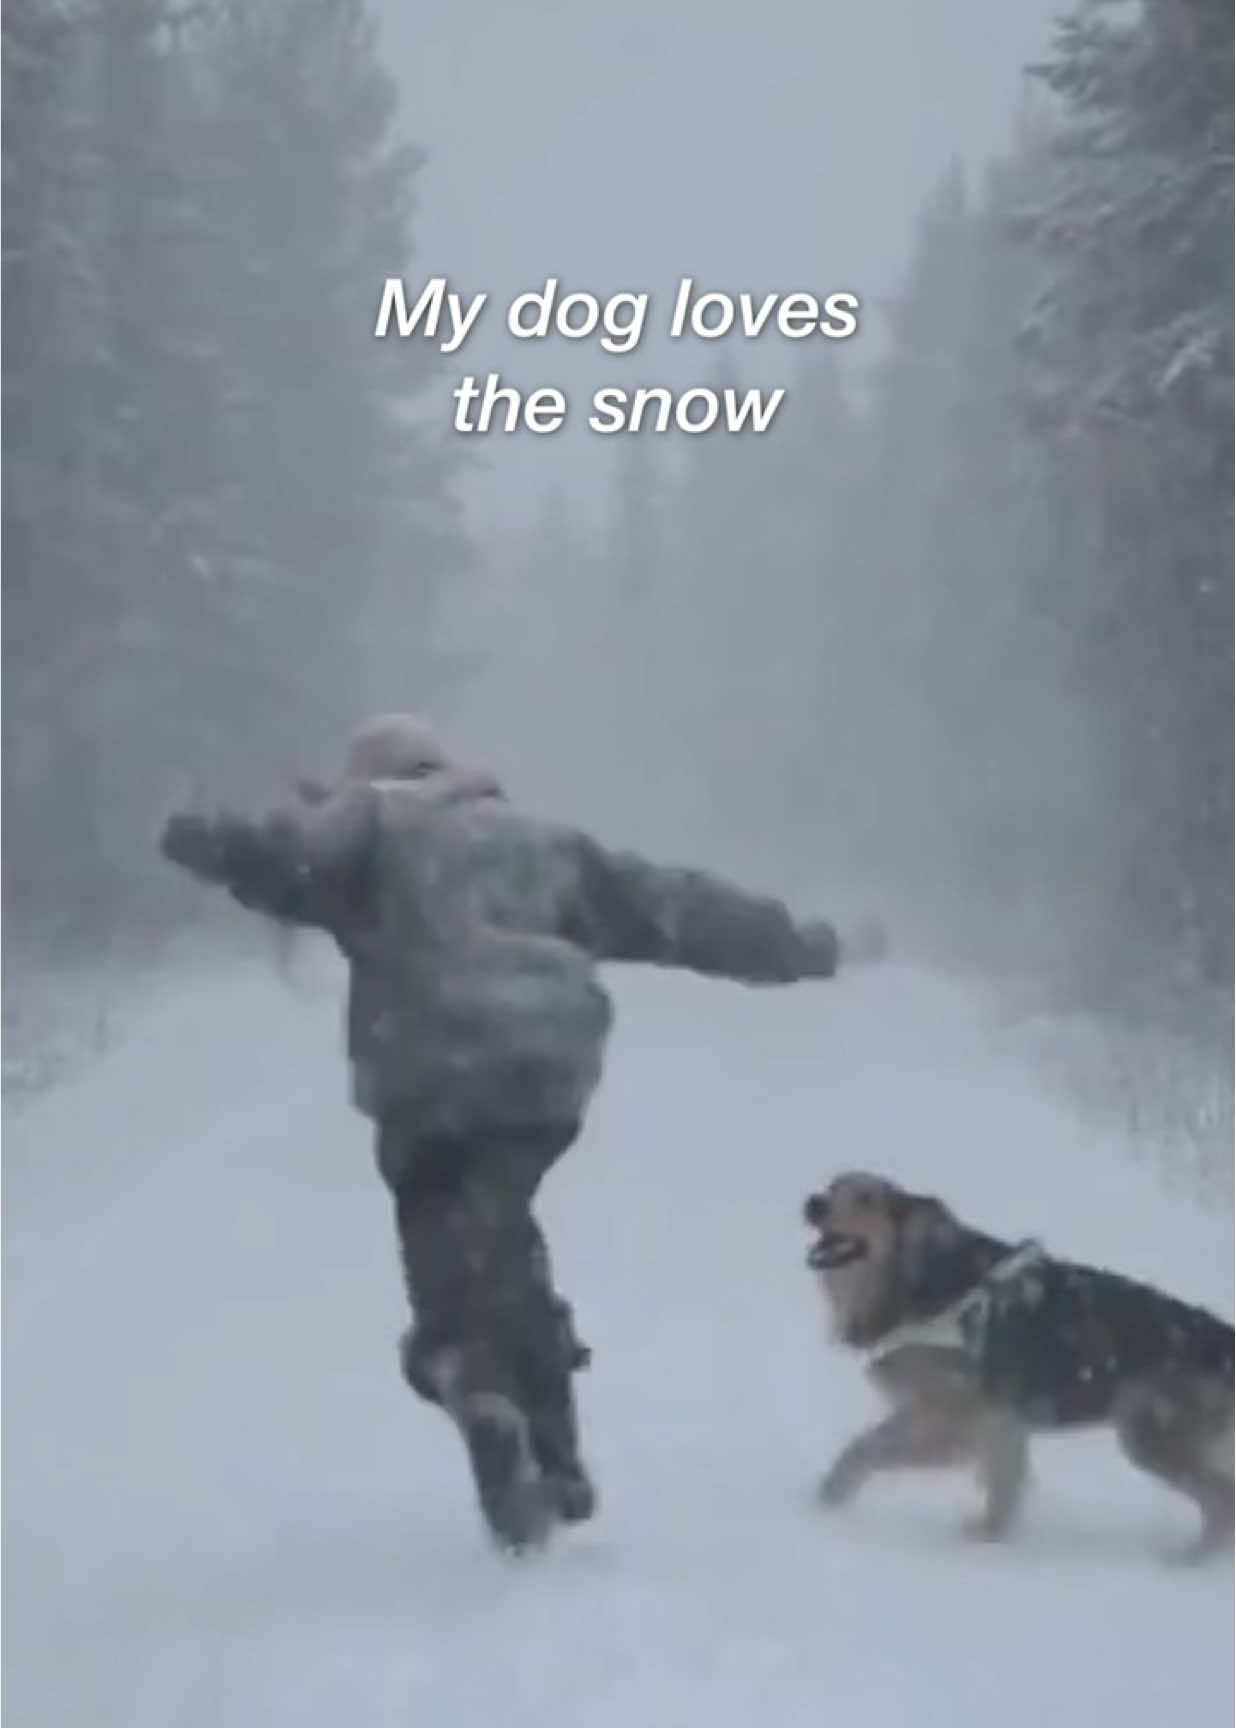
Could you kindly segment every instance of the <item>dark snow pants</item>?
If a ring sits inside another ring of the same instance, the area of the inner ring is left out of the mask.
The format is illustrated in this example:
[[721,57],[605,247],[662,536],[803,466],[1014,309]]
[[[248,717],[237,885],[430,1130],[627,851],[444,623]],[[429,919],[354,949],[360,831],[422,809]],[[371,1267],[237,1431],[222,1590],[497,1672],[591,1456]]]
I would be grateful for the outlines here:
[[587,1362],[587,1352],[575,1338],[569,1306],[555,1293],[547,1245],[530,1208],[542,1177],[575,1137],[575,1125],[515,1129],[462,1138],[420,1138],[404,1124],[392,1121],[379,1130],[379,1164],[395,1195],[397,1229],[404,1280],[416,1324],[401,1345],[402,1370],[411,1387],[430,1402],[443,1403],[443,1374],[449,1374],[456,1397],[495,1393],[511,1398],[528,1418],[536,1462],[547,1475],[570,1473],[580,1466],[571,1373]]

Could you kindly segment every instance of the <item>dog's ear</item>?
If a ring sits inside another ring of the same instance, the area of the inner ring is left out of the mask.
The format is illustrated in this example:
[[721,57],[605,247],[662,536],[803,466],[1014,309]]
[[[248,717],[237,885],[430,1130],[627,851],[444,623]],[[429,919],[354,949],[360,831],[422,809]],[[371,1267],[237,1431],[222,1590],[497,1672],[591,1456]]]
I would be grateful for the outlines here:
[[929,1300],[935,1283],[945,1276],[958,1245],[961,1231],[957,1218],[945,1204],[935,1196],[908,1194],[899,1195],[896,1210],[899,1227],[899,1268],[904,1289],[918,1300]]

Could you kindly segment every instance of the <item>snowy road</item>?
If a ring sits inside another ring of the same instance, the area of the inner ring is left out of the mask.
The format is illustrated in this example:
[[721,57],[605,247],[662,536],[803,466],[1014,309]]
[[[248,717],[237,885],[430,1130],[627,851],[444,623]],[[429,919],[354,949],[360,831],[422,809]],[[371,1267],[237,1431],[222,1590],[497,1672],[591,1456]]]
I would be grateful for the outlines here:
[[258,971],[204,975],[165,998],[117,1053],[7,1123],[4,1150],[4,1705],[11,1728],[771,1728],[1097,1728],[1214,1728],[1232,1722],[1232,1570],[1180,1573],[1158,1567],[1152,1551],[1191,1529],[1188,1511],[1130,1472],[1105,1436],[1040,1444],[1024,1533],[1008,1551],[972,1550],[954,1535],[969,1486],[959,1478],[876,1485],[852,1511],[826,1519],[810,1502],[815,1475],[871,1405],[854,1365],[828,1351],[802,1261],[801,1194],[840,1166],[873,1165],[941,1193],[978,1221],[1155,1278],[1230,1314],[1233,1220],[1169,1197],[1020,1072],[974,1005],[949,985],[897,969],[837,985],[764,995],[663,978],[623,979],[610,1079],[586,1141],[550,1180],[543,1207],[561,1279],[597,1359],[580,1384],[603,1516],[525,1568],[501,1563],[483,1545],[450,1431],[402,1390],[393,1349],[403,1319],[387,1214],[361,1125],[344,1108],[335,975],[296,992]]

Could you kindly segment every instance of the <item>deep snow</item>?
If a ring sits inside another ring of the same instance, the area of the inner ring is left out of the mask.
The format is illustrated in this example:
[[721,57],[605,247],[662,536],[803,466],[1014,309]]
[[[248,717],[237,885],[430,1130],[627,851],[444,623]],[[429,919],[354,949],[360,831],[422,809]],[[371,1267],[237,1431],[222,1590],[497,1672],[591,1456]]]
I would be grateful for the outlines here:
[[559,1273],[596,1360],[579,1384],[603,1514],[530,1565],[500,1562],[482,1542],[457,1446],[441,1417],[413,1402],[397,1377],[393,1343],[404,1320],[387,1213],[362,1124],[348,1113],[339,1050],[339,974],[311,966],[294,990],[259,966],[188,976],[133,1025],[126,1045],[6,1122],[4,1146],[4,1698],[14,1728],[412,1728],[735,1728],[1068,1727],[1230,1724],[1233,1710],[1232,1568],[1163,1569],[1153,1552],[1190,1532],[1190,1511],[1129,1470],[1107,1436],[1040,1442],[1024,1531],[1006,1550],[974,1549],[955,1534],[970,1488],[962,1476],[875,1484],[851,1511],[825,1516],[811,1503],[814,1478],[873,1404],[854,1364],[830,1349],[803,1263],[800,1197],[839,1167],[872,1166],[939,1192],[977,1221],[1152,1278],[1231,1313],[1232,1216],[1171,1193],[1042,1089],[970,995],[898,966],[835,984],[761,993],[666,977],[622,977],[610,1074],[586,1139],[550,1179],[542,1203]]

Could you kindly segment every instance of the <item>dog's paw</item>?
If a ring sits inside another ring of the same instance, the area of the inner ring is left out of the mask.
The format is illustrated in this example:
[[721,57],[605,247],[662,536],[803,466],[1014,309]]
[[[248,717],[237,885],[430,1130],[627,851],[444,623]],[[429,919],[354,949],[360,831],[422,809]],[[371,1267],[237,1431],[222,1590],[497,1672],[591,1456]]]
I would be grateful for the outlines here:
[[1197,1538],[1189,1542],[1160,1546],[1155,1552],[1155,1557],[1160,1565],[1169,1570],[1188,1570],[1204,1564],[1214,1553],[1213,1548],[1209,1548]]
[[980,1509],[965,1516],[960,1523],[960,1534],[965,1541],[978,1544],[995,1544],[1006,1540],[1009,1534],[1008,1522],[993,1517],[986,1509]]
[[859,1483],[857,1473],[843,1462],[829,1469],[819,1480],[816,1489],[817,1504],[828,1509],[835,1509],[847,1503],[856,1493]]
[[1156,1554],[1159,1563],[1170,1569],[1183,1570],[1199,1567],[1211,1562],[1222,1556],[1231,1557],[1234,1543],[1230,1534],[1217,1534],[1205,1531],[1188,1541],[1160,1547]]

